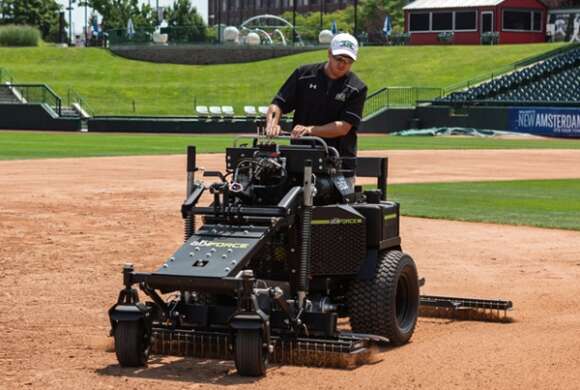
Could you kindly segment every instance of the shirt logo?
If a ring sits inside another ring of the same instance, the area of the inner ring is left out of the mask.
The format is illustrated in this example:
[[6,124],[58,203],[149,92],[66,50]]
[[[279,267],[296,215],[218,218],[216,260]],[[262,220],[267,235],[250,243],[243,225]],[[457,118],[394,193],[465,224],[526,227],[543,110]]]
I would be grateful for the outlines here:
[[345,93],[341,92],[342,93],[339,93],[335,96],[335,100],[345,102],[346,98],[346,97]]
[[310,89],[314,89],[315,91],[317,89],[317,85],[316,84],[310,83],[309,86]]

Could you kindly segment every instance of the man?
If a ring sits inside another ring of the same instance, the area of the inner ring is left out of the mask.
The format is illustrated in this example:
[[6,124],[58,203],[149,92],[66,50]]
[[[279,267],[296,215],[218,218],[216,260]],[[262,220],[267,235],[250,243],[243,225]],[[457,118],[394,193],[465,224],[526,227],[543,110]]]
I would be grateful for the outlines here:
[[363,108],[368,88],[351,70],[353,62],[357,60],[358,42],[351,34],[341,33],[333,38],[330,45],[327,62],[302,66],[295,70],[278,92],[268,109],[266,131],[268,136],[277,136],[280,132],[279,120],[282,114],[294,111],[291,137],[295,139],[308,135],[322,137],[329,146],[335,147],[342,157],[347,157],[343,162],[343,169],[351,171],[344,175],[349,178],[354,176],[357,141],[356,131],[362,118]]

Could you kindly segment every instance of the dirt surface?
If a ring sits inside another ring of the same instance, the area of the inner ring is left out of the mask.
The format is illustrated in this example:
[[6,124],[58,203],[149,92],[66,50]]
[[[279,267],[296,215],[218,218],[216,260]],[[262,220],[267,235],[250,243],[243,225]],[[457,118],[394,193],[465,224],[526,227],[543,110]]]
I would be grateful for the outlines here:
[[[258,388],[344,389],[391,388],[565,389],[578,388],[580,377],[580,232],[409,218],[402,218],[403,247],[416,258],[421,276],[428,280],[423,293],[512,299],[515,305],[512,324],[468,322],[421,318],[411,344],[381,353],[382,362],[349,371],[293,367],[271,367],[265,379],[238,378],[232,363],[180,358],[155,358],[147,369],[121,369],[117,364],[110,337],[107,310],[114,303],[121,286],[121,265],[132,261],[139,271],[153,271],[178,247],[183,236],[179,208],[184,196],[184,156],[158,157],[100,158],[0,162],[0,334],[0,389],[105,389]],[[450,181],[580,177],[580,151],[402,151],[390,152],[390,182]],[[199,163],[209,169],[220,168],[223,156],[200,156]]]

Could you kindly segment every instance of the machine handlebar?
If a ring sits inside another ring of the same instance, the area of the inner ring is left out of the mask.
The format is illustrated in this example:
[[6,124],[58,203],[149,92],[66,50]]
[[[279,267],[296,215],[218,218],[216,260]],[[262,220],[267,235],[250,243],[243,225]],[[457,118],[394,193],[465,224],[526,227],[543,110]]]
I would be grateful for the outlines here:
[[[303,140],[309,141],[308,140],[314,141],[320,144],[323,148],[327,156],[329,154],[329,148],[326,141],[320,137],[314,136],[303,136],[298,139]],[[238,140],[245,139],[250,139],[258,141],[263,137],[244,135],[238,136],[234,139],[234,147],[238,147]],[[278,135],[280,136],[269,137],[267,138],[272,140],[275,139],[291,139],[290,135]],[[330,148],[333,149],[333,153],[337,154],[339,158],[338,153],[335,148]]]

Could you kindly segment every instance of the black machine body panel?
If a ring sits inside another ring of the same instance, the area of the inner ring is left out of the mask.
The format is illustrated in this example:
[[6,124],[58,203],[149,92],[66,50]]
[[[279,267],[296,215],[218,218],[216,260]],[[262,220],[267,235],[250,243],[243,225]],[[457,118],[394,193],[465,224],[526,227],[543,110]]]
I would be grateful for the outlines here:
[[212,280],[225,282],[229,278],[234,278],[240,271],[246,267],[252,258],[265,242],[270,231],[269,227],[257,226],[204,225],[181,246],[175,253],[161,268],[149,276],[148,283],[153,287],[160,287],[167,289],[173,286],[177,288],[194,288],[198,286],[203,289],[227,289],[228,284],[235,287],[236,283],[212,283]]
[[399,226],[400,212],[398,203],[390,201],[381,201],[377,203],[355,204],[354,208],[366,218],[366,243],[369,248],[379,248],[383,249],[385,242],[392,242],[393,239],[399,239]]
[[367,228],[364,215],[349,205],[333,205],[329,206],[318,206],[313,208],[312,221],[312,241],[311,272],[313,276],[328,275],[350,275],[357,274],[361,264],[366,256],[366,241]]

